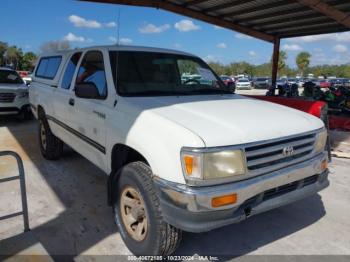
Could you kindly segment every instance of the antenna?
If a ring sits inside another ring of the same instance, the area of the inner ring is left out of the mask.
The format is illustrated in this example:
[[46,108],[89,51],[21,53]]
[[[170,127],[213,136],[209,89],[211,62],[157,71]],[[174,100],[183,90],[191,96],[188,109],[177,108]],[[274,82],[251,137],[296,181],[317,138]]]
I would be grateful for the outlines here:
[[120,21],[121,12],[121,8],[120,6],[118,10],[117,25],[117,45],[120,45],[120,26],[121,28]]

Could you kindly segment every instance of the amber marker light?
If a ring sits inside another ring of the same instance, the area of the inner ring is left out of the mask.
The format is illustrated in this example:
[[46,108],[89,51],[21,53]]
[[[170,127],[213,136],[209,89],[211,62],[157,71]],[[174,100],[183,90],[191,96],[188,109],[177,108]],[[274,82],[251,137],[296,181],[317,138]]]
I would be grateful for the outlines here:
[[237,202],[237,194],[233,193],[233,194],[226,195],[212,198],[211,205],[212,203],[212,207],[219,207],[233,204]]

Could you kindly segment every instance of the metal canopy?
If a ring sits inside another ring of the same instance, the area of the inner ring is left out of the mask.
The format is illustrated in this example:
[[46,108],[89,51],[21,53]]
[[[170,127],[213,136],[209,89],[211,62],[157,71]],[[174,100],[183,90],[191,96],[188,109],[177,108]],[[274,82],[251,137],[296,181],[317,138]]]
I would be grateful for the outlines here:
[[342,32],[350,30],[350,0],[78,0],[83,1],[140,6],[158,8],[201,20],[212,24],[226,28],[270,42],[275,42],[276,39],[311,35],[316,34]]

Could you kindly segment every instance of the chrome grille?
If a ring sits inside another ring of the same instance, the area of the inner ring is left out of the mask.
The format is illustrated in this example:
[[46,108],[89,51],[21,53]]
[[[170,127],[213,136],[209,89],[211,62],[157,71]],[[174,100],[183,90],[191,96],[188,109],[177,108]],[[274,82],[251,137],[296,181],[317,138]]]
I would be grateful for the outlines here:
[[0,102],[3,103],[12,103],[14,100],[16,95],[13,93],[0,93]]
[[[316,135],[317,134],[309,134],[296,137],[289,138],[276,141],[261,143],[263,144],[255,144],[246,148],[245,149],[247,161],[247,166],[248,170],[251,175],[256,175],[274,171],[285,167],[302,161],[307,159],[313,151]],[[289,147],[292,147],[293,153],[289,155],[284,154],[284,150]]]

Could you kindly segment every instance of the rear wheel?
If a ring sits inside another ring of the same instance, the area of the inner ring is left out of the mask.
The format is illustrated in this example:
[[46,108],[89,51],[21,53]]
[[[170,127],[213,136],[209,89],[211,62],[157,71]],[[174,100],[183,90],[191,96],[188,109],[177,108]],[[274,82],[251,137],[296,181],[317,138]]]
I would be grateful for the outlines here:
[[49,160],[56,160],[60,158],[62,154],[63,148],[63,142],[52,133],[46,118],[44,117],[43,117],[39,119],[39,140],[41,152],[44,157],[45,158]]
[[117,189],[115,192],[114,203],[115,219],[121,235],[125,243],[131,252],[136,255],[168,255],[174,252],[177,248],[181,240],[182,231],[170,225],[163,220],[161,207],[160,206],[160,201],[154,187],[152,179],[152,173],[149,167],[145,164],[141,162],[134,162],[127,165],[120,170],[118,174],[119,178]]

